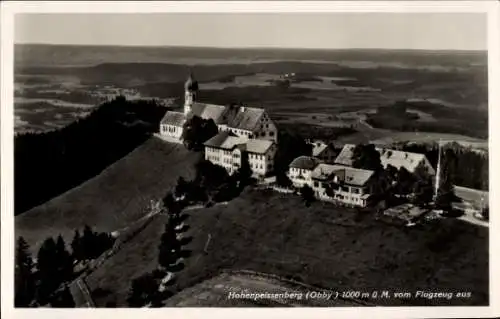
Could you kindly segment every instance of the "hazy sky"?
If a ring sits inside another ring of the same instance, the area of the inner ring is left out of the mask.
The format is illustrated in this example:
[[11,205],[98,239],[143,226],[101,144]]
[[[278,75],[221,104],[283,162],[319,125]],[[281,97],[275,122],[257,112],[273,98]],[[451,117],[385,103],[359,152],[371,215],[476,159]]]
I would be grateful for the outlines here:
[[321,13],[315,14],[269,13],[265,14],[249,13],[242,14],[186,13],[173,14],[18,14],[15,19],[15,43],[81,44],[108,45],[198,46],[223,47],[343,48],[448,49],[481,50],[487,49],[486,14],[456,13]]

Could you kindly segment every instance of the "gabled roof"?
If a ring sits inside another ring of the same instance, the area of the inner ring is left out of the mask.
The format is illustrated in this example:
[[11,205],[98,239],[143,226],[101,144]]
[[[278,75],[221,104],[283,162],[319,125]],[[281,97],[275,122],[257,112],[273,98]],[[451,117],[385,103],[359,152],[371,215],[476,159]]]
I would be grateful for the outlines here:
[[220,147],[226,139],[230,136],[230,132],[224,131],[225,132],[221,132],[209,139],[210,140],[205,141],[204,145],[210,147],[215,147],[220,148]]
[[273,144],[273,141],[260,139],[251,139],[247,141],[246,146],[246,151],[251,153],[264,154],[266,153]]
[[182,126],[186,120],[186,116],[181,112],[168,111],[164,116],[161,121],[161,125],[162,124],[177,126]]
[[321,163],[314,169],[311,175],[313,179],[326,180],[333,180],[335,176],[342,182],[350,185],[359,186],[364,186],[372,176],[373,176],[374,172],[370,170],[358,169],[350,167],[339,165],[335,165],[325,164]]
[[245,107],[238,107],[236,114],[228,119],[227,124],[228,127],[251,131],[255,129],[262,115],[264,114],[265,110],[261,108]]
[[[426,156],[423,154],[402,151],[390,149],[386,149],[377,147],[376,149],[380,154],[381,164],[385,169],[389,164],[399,169],[403,167],[410,172],[414,172],[417,167],[422,161],[426,160]],[[352,165],[353,152],[356,145],[350,144],[346,144],[340,153],[335,160],[335,164],[350,166]],[[431,174],[434,170],[432,169]]]
[[303,169],[312,170],[317,166],[319,162],[317,159],[307,156],[299,156],[292,161],[289,166],[291,168],[296,168]]
[[193,103],[191,110],[190,117],[195,115],[201,118],[206,119],[213,119],[216,124],[220,124],[222,120],[222,116],[227,108],[222,105],[209,104],[203,103]]
[[353,157],[353,153],[355,146],[354,144],[345,144],[341,151],[335,160],[335,164],[345,165],[347,166],[351,166],[353,162],[352,157]]
[[312,155],[314,157],[319,156],[324,150],[328,148],[328,145],[324,143],[315,143],[313,144]]
[[236,147],[251,153],[261,154],[265,154],[273,144],[273,141],[257,139],[248,139],[239,137],[234,135],[228,131],[223,132],[219,133],[205,142],[204,145],[208,147],[214,147],[227,150],[232,150]]
[[417,167],[420,163],[426,159],[426,155],[422,154],[402,151],[389,149],[376,148],[380,155],[381,162],[384,167],[391,165],[399,169],[403,167],[410,172],[414,172]]

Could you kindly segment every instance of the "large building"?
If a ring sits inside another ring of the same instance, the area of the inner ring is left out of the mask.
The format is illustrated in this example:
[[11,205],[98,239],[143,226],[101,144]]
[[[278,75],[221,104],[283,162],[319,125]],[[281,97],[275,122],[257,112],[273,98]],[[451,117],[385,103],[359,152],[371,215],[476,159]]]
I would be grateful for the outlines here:
[[322,164],[317,166],[313,171],[311,175],[313,189],[316,197],[321,200],[333,202],[337,202],[352,206],[358,206],[365,207],[369,202],[369,198],[375,191],[373,186],[374,182],[374,171],[359,169],[338,165]]
[[[423,154],[408,152],[397,150],[381,148],[377,147],[376,149],[380,154],[381,163],[384,168],[386,168],[390,165],[399,170],[402,166],[411,173],[414,173],[418,167],[419,167],[432,176],[435,176],[435,171],[426,156]],[[335,164],[347,166],[352,166],[353,160],[353,152],[356,146],[352,144],[346,144],[335,160]]]
[[233,133],[228,131],[224,131],[211,138],[204,143],[205,149],[205,159],[216,165],[224,167],[230,175],[234,173],[242,166],[243,159],[247,158],[253,177],[262,178],[273,172],[274,168],[274,158],[276,151],[276,143],[270,140],[258,139],[250,139],[243,137],[237,136]]
[[374,182],[374,172],[369,170],[358,169],[341,165],[334,165],[322,163],[314,157],[300,156],[292,161],[289,167],[288,175],[294,187],[300,188],[306,185],[312,188],[317,199],[327,201],[353,206],[358,206],[365,207],[369,202],[369,198],[374,192],[373,184]]
[[181,142],[184,124],[190,117],[197,116],[204,119],[212,119],[218,127],[219,131],[229,131],[242,138],[249,139],[262,139],[277,142],[278,134],[277,128],[264,109],[244,106],[240,105],[217,105],[197,102],[197,96],[199,88],[198,83],[191,74],[185,84],[184,111],[182,112],[168,111],[160,122],[160,135],[170,141]]
[[287,174],[289,178],[292,182],[293,186],[297,188],[300,188],[306,185],[311,187],[312,182],[311,177],[312,172],[316,166],[321,162],[314,157],[304,156],[299,156],[292,161],[289,166],[288,174]]

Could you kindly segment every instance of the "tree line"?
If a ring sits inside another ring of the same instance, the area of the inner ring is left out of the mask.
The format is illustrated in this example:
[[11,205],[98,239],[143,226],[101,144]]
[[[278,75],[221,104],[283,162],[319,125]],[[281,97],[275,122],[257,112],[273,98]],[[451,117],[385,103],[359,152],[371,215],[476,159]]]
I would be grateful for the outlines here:
[[[487,191],[489,188],[489,165],[488,152],[480,153],[468,147],[465,147],[455,142],[448,143],[442,147],[441,161],[443,166],[447,169],[446,175],[452,184],[465,187]],[[427,144],[405,144],[400,143],[394,144],[394,148],[403,150],[404,151],[420,153],[426,155],[433,167],[437,167],[439,149],[437,143]]]
[[15,213],[17,215],[58,195],[78,185],[99,173],[109,165],[124,156],[146,140],[152,133],[158,130],[160,120],[167,109],[151,101],[128,101],[121,96],[96,108],[86,117],[79,119],[65,127],[58,130],[41,133],[29,133],[16,135],[14,143]]
[[15,307],[30,307],[49,304],[53,307],[75,307],[68,284],[77,277],[79,273],[76,268],[77,265],[99,257],[105,251],[112,247],[114,240],[109,234],[94,232],[89,226],[85,226],[81,235],[77,229],[70,245],[71,251],[67,249],[67,245],[60,234],[56,239],[49,237],[41,245],[34,261],[29,250],[29,246],[22,236],[18,238],[15,253]]

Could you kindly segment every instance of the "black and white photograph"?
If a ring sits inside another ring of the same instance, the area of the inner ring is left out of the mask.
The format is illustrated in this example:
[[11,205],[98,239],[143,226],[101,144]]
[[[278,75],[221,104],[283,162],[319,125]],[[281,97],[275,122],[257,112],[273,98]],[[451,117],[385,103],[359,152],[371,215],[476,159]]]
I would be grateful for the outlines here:
[[[10,169],[2,168],[2,208],[2,285],[9,281],[12,287],[12,308],[168,308],[341,308],[468,307],[486,309],[493,307],[490,250],[490,186],[493,182],[491,152],[491,85],[488,11],[337,11],[265,11],[265,2],[257,2],[260,10],[172,10],[165,1],[163,10],[147,12],[23,12],[12,15],[12,81],[6,94],[2,87],[2,126],[11,127],[9,156],[4,150],[5,131],[2,127],[2,166],[9,160]],[[10,196],[3,191],[10,184]]]

